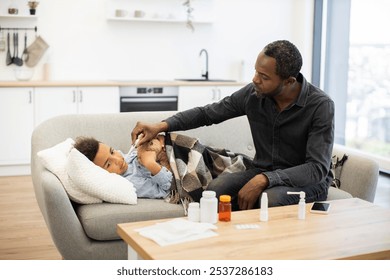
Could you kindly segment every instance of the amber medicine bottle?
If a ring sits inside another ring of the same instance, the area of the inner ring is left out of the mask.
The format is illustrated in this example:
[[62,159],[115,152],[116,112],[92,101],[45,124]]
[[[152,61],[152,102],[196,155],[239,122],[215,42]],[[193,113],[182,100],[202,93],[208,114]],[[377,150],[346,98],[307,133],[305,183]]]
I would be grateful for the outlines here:
[[219,215],[219,221],[222,221],[227,222],[231,221],[231,197],[228,195],[221,195],[219,198]]

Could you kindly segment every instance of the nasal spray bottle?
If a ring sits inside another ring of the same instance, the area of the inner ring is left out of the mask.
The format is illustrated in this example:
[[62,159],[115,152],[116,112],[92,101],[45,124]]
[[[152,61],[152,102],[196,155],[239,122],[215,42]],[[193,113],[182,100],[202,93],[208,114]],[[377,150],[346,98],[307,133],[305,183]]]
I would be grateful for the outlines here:
[[300,196],[300,198],[298,206],[299,207],[298,212],[298,219],[303,220],[305,219],[306,209],[305,196],[305,192],[302,191],[298,192],[292,192],[288,191],[287,193],[288,195],[292,195],[295,194],[295,195],[299,194]]
[[261,221],[268,221],[268,197],[266,192],[263,192],[261,197],[260,220]]

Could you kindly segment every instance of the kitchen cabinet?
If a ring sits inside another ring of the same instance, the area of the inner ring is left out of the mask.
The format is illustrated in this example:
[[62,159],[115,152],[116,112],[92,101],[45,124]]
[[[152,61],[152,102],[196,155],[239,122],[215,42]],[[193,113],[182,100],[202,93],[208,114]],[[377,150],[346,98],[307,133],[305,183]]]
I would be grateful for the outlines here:
[[119,113],[119,87],[39,87],[35,89],[35,121],[36,125],[46,120],[55,116],[67,114],[78,114]]
[[78,113],[86,114],[109,113],[120,113],[120,106],[119,87],[82,87],[78,88],[79,98],[78,103],[79,101]]
[[105,86],[103,87],[0,87],[0,129],[1,133],[0,148],[0,176],[5,175],[13,175],[28,174],[29,170],[31,147],[31,136],[34,128],[44,121],[55,116],[69,114],[119,113],[119,88],[115,86]]
[[179,86],[178,106],[178,110],[181,111],[189,109],[194,107],[203,106],[212,103],[217,102],[241,88],[240,86]]
[[1,133],[0,148],[0,166],[6,165],[25,164],[30,164],[31,136],[34,126],[33,119],[33,97],[34,99],[33,88],[26,87],[16,88],[9,88],[5,87],[0,89],[0,129]]
[[76,88],[66,88],[68,87],[60,88],[45,87],[43,88],[35,88],[35,122],[37,126],[44,121],[51,118],[59,115],[72,114],[77,114],[77,92]]

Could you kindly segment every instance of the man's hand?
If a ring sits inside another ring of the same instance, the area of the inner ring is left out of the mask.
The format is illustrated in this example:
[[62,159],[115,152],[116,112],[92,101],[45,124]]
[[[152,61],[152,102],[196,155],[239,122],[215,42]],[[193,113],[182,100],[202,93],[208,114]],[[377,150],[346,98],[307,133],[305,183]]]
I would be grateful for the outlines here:
[[131,134],[132,140],[132,144],[137,139],[138,135],[143,134],[143,136],[140,140],[138,144],[138,146],[143,144],[144,143],[148,142],[156,137],[158,133],[167,131],[168,129],[168,124],[165,122],[153,123],[152,125],[151,123],[137,122],[137,123],[133,130]]
[[238,194],[238,204],[240,209],[243,210],[253,209],[255,205],[258,201],[260,195],[268,185],[269,184],[268,179],[265,175],[261,174],[259,174],[254,177],[244,185],[241,189]]

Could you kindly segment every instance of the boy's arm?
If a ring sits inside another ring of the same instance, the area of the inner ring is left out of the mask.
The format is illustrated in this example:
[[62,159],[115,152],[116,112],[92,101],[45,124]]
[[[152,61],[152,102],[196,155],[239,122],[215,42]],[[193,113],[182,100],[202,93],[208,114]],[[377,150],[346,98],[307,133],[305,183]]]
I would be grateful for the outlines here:
[[138,161],[146,168],[150,171],[153,176],[159,173],[160,172],[162,167],[161,166],[157,161],[157,156],[155,151],[143,150],[142,151],[138,150]]

